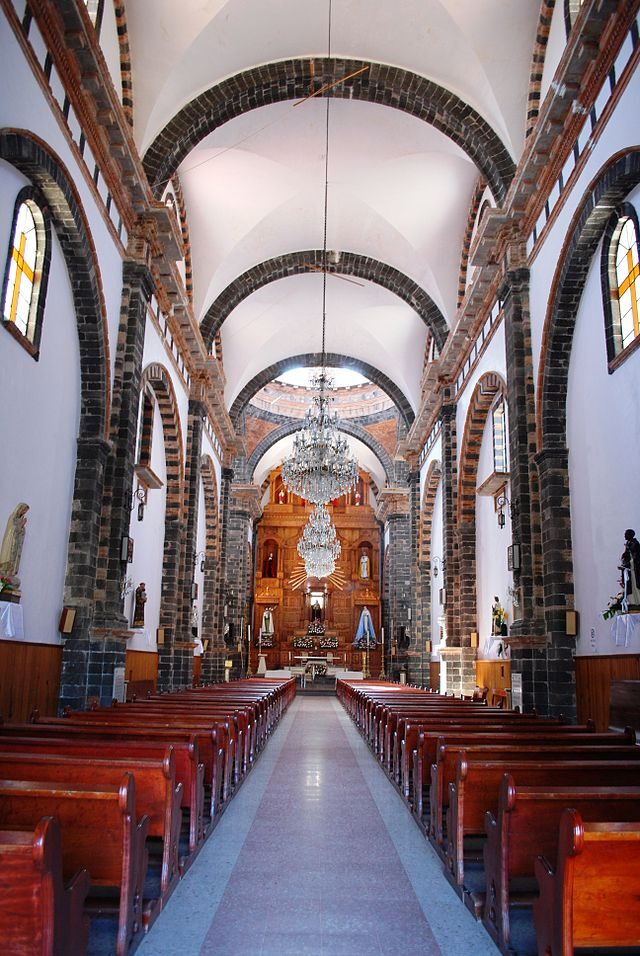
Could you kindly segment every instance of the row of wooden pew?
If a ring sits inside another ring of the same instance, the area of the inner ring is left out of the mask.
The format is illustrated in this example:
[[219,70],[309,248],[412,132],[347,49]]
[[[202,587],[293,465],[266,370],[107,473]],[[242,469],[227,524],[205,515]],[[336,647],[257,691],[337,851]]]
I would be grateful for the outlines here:
[[0,937],[4,952],[13,956],[81,956],[88,951],[126,956],[133,952],[201,848],[295,694],[295,682],[247,679],[80,712],[68,712],[61,718],[35,718],[28,724],[0,724]]
[[603,954],[640,952],[640,751],[634,731],[596,733],[593,724],[571,725],[560,720],[489,708],[485,705],[407,686],[378,682],[338,681],[338,696],[388,774],[407,801],[416,820],[442,860],[449,881],[506,956],[573,956],[575,947],[589,947]]

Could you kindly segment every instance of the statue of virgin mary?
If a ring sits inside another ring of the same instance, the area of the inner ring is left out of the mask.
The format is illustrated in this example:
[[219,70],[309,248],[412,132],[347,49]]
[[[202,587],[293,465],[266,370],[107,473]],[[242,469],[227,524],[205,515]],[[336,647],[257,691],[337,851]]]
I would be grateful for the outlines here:
[[363,650],[375,648],[377,644],[370,612],[368,607],[364,606],[362,611],[360,617],[354,641],[352,647]]

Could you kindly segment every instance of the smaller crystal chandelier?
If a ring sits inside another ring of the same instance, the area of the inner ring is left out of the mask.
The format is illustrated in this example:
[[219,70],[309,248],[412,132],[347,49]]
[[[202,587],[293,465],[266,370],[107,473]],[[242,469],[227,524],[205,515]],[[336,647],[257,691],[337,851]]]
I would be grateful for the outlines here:
[[336,534],[335,527],[332,523],[329,514],[323,504],[318,504],[312,513],[303,531],[302,536],[297,545],[298,552],[305,563],[305,569],[309,577],[320,578],[329,576],[335,569],[335,563],[341,552],[341,546]]

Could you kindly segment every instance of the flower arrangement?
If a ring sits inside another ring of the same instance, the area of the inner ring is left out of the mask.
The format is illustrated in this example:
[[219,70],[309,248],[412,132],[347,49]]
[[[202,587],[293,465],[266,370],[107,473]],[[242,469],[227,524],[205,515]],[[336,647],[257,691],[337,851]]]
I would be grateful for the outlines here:
[[13,582],[11,578],[6,576],[0,576],[0,593],[6,589],[9,590],[13,588]]
[[261,638],[260,635],[254,637],[254,642],[256,646],[264,648],[274,648],[274,633],[266,633],[262,632]]
[[611,618],[622,612],[623,593],[619,592],[615,597],[611,597],[607,608],[602,612],[604,620]]
[[318,621],[313,621],[308,625],[307,634],[310,635],[323,635],[325,632],[325,626],[322,622]]
[[338,638],[334,637],[326,637],[321,639],[319,643],[320,649],[336,649],[339,647],[339,643]]
[[492,607],[492,636],[503,636],[507,634],[507,612],[502,606],[497,596],[494,599],[494,604]]
[[306,635],[308,636],[294,637],[293,642],[293,647],[299,649],[313,649],[314,643],[312,636]]

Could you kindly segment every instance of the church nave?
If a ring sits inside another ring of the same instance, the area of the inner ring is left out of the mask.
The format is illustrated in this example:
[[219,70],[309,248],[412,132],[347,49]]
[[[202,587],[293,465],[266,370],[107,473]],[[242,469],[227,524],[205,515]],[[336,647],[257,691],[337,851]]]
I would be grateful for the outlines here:
[[180,951],[181,956],[367,956],[468,956],[490,956],[498,952],[480,923],[476,923],[444,879],[441,865],[336,698],[298,697],[285,715],[264,752],[197,859],[139,949],[140,956],[162,956]]

